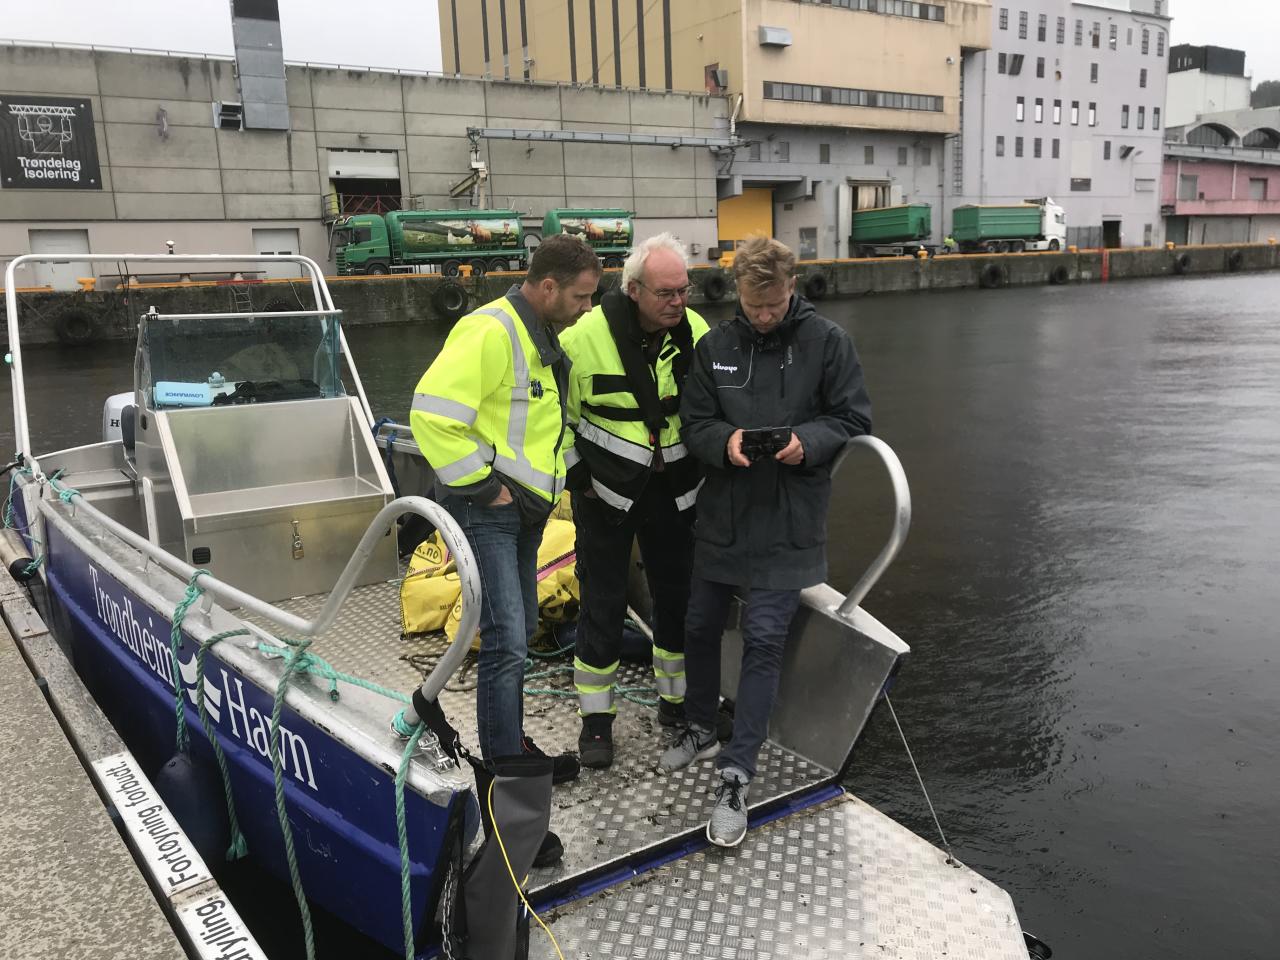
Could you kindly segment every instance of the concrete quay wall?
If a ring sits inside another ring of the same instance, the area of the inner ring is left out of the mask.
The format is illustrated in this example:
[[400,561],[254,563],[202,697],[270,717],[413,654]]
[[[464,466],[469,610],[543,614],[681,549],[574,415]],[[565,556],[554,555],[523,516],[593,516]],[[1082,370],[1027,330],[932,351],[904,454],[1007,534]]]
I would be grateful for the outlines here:
[[[1079,252],[941,256],[925,260],[907,258],[807,261],[799,265],[799,288],[815,300],[889,293],[1111,281],[1280,269],[1280,244],[1256,244],[1124,249]],[[159,313],[225,312],[237,309],[232,285],[224,283],[186,283],[89,292],[19,292],[20,334],[25,345],[132,339],[136,335],[137,316],[154,306]],[[331,292],[347,326],[404,323],[449,323],[438,302],[443,281],[439,276],[331,277]],[[312,308],[309,287],[302,281],[269,281],[238,286],[248,291],[255,310],[283,311]],[[733,300],[734,288],[731,272],[699,266],[690,271],[695,290],[690,302],[695,308],[713,299],[718,286],[721,300]],[[523,274],[497,273],[482,277],[458,279],[472,307],[499,296]],[[620,271],[610,270],[602,278],[602,288],[617,284]]]

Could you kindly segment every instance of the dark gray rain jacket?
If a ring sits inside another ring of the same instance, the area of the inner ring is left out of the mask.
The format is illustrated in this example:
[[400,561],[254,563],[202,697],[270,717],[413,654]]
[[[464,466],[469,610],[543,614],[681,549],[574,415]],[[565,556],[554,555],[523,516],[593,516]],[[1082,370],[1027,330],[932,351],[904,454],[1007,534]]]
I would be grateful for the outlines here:
[[[849,439],[871,432],[871,407],[853,340],[839,327],[816,312],[812,304],[796,294],[782,323],[765,336],[755,332],[741,312],[712,329],[699,341],[682,399],[683,440],[691,452],[706,465],[706,478],[697,498],[695,573],[705,579],[747,588],[800,589],[826,580],[826,522],[831,486],[830,465]],[[730,435],[737,428],[790,427],[800,439],[806,457],[800,465],[788,467],[769,457],[744,468],[729,465],[726,448]]]

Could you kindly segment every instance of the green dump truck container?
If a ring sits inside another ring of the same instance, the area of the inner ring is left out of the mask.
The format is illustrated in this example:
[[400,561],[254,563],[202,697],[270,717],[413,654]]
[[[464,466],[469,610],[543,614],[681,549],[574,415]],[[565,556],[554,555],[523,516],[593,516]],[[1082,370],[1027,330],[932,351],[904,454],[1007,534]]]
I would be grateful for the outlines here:
[[553,209],[546,214],[543,223],[543,238],[563,233],[579,236],[593,248],[606,267],[619,267],[630,252],[633,239],[633,212],[619,209]]
[[965,205],[956,207],[952,214],[953,236],[965,252],[1021,252],[1027,250],[1059,250],[1065,248],[1066,220],[1064,210],[1049,198],[1040,198],[1020,204],[1000,205]]
[[928,243],[932,233],[931,208],[929,204],[906,204],[894,206],[859,210],[852,213],[849,249],[857,256],[915,255],[921,249],[929,250]]
[[424,265],[436,266],[447,276],[457,275],[465,263],[476,276],[493,270],[524,269],[528,260],[519,212],[509,210],[448,210],[444,211],[394,211],[383,215],[369,214],[347,217],[336,224],[333,233],[339,275],[374,274],[413,270]]

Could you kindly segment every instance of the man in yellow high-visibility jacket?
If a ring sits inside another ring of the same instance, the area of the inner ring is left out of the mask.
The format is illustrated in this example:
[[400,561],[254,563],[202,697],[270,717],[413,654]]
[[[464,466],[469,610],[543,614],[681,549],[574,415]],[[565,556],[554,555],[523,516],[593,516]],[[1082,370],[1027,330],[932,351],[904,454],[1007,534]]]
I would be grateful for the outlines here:
[[[570,363],[559,346],[557,331],[589,309],[601,272],[596,255],[582,240],[562,234],[548,238],[535,250],[524,283],[460,319],[415,390],[410,418],[414,436],[435,473],[438,498],[459,523],[474,550],[482,579],[477,700],[479,746],[486,762],[540,752],[523,731],[523,676],[528,642],[537,626],[536,557],[545,521],[563,491],[567,469],[576,460],[565,414]],[[578,759],[571,753],[554,758],[554,782],[562,783],[579,775]]]
[[695,342],[707,332],[707,323],[687,305],[690,288],[684,246],[665,232],[638,244],[624,266],[620,285],[563,335],[564,349],[572,361],[569,416],[580,461],[573,474],[573,505],[577,534],[577,570],[581,591],[581,611],[575,651],[574,674],[583,724],[578,746],[582,765],[605,769],[613,762],[612,724],[617,710],[614,700],[633,541],[638,541],[654,603],[653,667],[659,698],[658,720],[669,727],[684,724],[684,627],[692,569],[694,504],[702,472],[683,444],[678,413],[682,383],[693,359]]

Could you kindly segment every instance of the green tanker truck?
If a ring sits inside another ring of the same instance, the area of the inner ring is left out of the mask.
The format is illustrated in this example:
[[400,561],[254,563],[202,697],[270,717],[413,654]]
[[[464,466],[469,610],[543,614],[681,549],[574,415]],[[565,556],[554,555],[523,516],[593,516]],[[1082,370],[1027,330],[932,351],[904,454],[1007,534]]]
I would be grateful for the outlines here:
[[511,210],[441,210],[437,211],[393,211],[384,215],[366,214],[349,216],[336,223],[332,234],[338,275],[380,274],[414,271],[424,266],[437,267],[445,276],[457,276],[463,264],[470,266],[473,276],[499,270],[523,270],[527,264],[527,252],[519,213]]
[[931,255],[935,250],[928,242],[932,236],[931,207],[927,204],[903,204],[887,207],[858,210],[852,213],[849,249],[855,257],[917,255],[922,249]]
[[543,223],[543,238],[562,233],[578,236],[592,247],[606,268],[619,268],[630,252],[634,234],[632,221],[633,213],[622,209],[553,209],[546,214]]
[[983,252],[998,253],[1033,251],[1058,251],[1066,248],[1066,221],[1064,209],[1049,198],[1039,198],[1012,205],[965,205],[954,208],[952,235],[965,253]]

